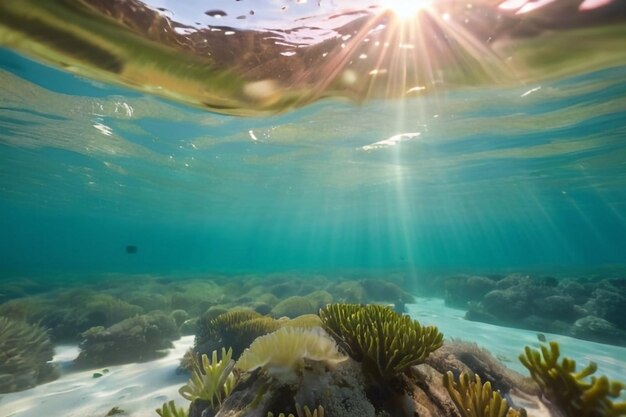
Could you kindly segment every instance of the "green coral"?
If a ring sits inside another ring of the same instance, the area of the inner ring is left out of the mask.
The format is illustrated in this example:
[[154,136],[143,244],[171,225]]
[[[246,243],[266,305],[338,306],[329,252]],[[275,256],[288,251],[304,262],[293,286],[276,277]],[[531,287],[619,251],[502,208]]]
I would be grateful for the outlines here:
[[55,368],[47,362],[53,359],[54,349],[46,331],[40,327],[4,317],[0,317],[0,393],[14,392],[33,387],[39,383],[45,382],[55,379],[58,375]]
[[492,390],[490,382],[482,383],[479,375],[475,374],[473,382],[470,375],[466,373],[461,373],[458,383],[454,378],[452,372],[447,372],[443,378],[443,382],[458,410],[462,417],[526,417],[525,410],[517,410],[509,407],[507,400],[503,398],[499,393]]
[[[324,408],[320,405],[312,410],[307,406],[303,408],[298,404],[296,402],[296,416],[291,413],[287,415],[284,413],[280,413],[277,417],[324,417]],[[274,414],[272,412],[268,412],[266,417],[274,417]]]
[[[614,403],[610,398],[618,398],[625,385],[615,381],[611,381],[605,376],[596,377],[592,376],[597,370],[597,366],[593,361],[580,371],[576,372],[576,362],[568,357],[564,357],[559,364],[560,350],[558,343],[550,341],[549,348],[543,344],[540,350],[535,350],[527,346],[519,358],[522,363],[530,372],[531,376],[539,386],[547,398],[564,412],[566,417],[609,417],[626,416],[626,402]],[[591,376],[590,380],[586,379]]]
[[222,404],[223,399],[227,397],[233,389],[236,384],[236,378],[232,372],[234,365],[232,358],[232,349],[227,350],[222,347],[221,360],[217,359],[217,351],[212,351],[212,358],[209,362],[208,356],[204,354],[201,359],[201,364],[192,354],[193,367],[192,376],[186,385],[180,388],[179,393],[187,400],[192,401],[199,399],[210,402],[212,409]]
[[411,366],[423,363],[429,354],[443,345],[443,336],[435,326],[421,326],[419,322],[413,320],[407,316],[402,316],[388,307],[376,305],[332,304],[320,310],[320,316],[324,327],[337,341],[346,352],[356,360],[362,362],[364,371],[375,379],[387,382]]
[[185,409],[181,408],[177,408],[173,400],[163,404],[161,408],[156,409],[157,414],[162,417],[188,417],[188,413]]

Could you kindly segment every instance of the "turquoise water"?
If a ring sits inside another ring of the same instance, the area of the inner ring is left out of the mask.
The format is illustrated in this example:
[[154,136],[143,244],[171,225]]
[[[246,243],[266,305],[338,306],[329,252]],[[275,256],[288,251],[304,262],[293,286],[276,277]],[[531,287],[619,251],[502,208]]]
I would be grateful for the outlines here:
[[[227,10],[206,10],[197,17],[200,6],[166,0],[107,2],[96,0],[45,2],[22,0],[0,3],[0,343],[0,415],[10,417],[113,415],[118,407],[134,417],[155,416],[154,409],[173,399],[194,417],[205,415],[207,398],[182,398],[177,390],[187,381],[193,358],[232,346],[236,360],[262,337],[303,338],[355,367],[340,368],[292,349],[289,365],[256,373],[235,360],[226,371],[240,393],[261,383],[264,395],[280,397],[253,412],[293,411],[302,397],[328,407],[329,415],[415,415],[449,396],[437,374],[467,368],[486,379],[515,406],[527,408],[529,417],[577,416],[577,398],[556,398],[549,387],[540,393],[499,365],[528,376],[520,352],[553,341],[582,367],[592,361],[612,380],[623,380],[626,369],[626,69],[624,7],[620,2],[421,2],[291,2],[277,11],[278,2],[238,3]],[[374,332],[394,358],[352,344],[363,342],[350,332]],[[424,330],[402,314],[442,331],[428,342],[416,335]],[[425,344],[423,357],[394,368],[382,361],[414,357],[419,343]],[[369,326],[333,326],[333,313],[348,321],[370,320]],[[291,344],[273,341],[269,356]],[[614,402],[626,400],[626,394],[614,388]],[[432,415],[444,417],[453,399]],[[233,411],[223,403],[212,411]],[[314,386],[324,383],[324,398]]]
[[[245,118],[219,115],[64,73],[4,49],[0,53],[1,100],[0,119],[0,226],[5,237],[0,242],[0,274],[5,278],[20,275],[120,272],[193,273],[208,271],[324,271],[328,272],[399,271],[417,275],[434,271],[589,270],[626,264],[626,67],[613,67],[576,76],[509,88],[468,89],[404,100],[374,101],[361,105],[330,99],[280,116]],[[125,253],[127,244],[139,247],[136,254]]]

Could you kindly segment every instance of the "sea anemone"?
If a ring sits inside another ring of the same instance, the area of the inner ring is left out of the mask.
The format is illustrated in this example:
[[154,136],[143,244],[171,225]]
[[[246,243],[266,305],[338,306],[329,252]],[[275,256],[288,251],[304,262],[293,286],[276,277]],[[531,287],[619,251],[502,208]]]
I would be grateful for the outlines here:
[[333,364],[343,361],[347,358],[339,352],[336,343],[320,328],[306,328],[284,327],[274,332],[256,339],[244,352],[236,364],[236,368],[246,371],[251,371],[262,367],[270,375],[279,379],[292,377],[295,370],[301,368],[305,360],[318,361]]

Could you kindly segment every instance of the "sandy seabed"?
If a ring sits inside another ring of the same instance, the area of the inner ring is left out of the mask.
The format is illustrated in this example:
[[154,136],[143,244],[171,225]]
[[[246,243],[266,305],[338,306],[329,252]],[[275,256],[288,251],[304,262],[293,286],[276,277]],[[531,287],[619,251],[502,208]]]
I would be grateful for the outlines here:
[[[98,378],[93,377],[94,372],[99,372],[103,369],[73,372],[67,366],[78,353],[77,346],[58,346],[54,360],[61,367],[62,376],[57,380],[23,392],[0,395],[0,417],[103,417],[115,406],[125,411],[126,415],[136,417],[156,417],[155,409],[173,398],[182,406],[187,402],[179,396],[178,390],[187,380],[188,376],[175,374],[182,354],[193,344],[193,336],[186,336],[177,341],[165,357],[155,361],[108,367],[109,372]],[[474,342],[488,349],[509,367],[524,374],[525,370],[517,359],[524,346],[539,346],[536,332],[497,326],[464,320],[464,311],[446,307],[441,299],[419,298],[416,304],[407,305],[408,313],[423,324],[436,324],[448,340],[454,338]],[[626,374],[626,348],[606,345],[546,333],[546,339],[560,342],[562,354],[575,359],[581,366],[592,360],[598,363],[599,373],[623,381]]]
[[73,372],[65,370],[69,362],[78,355],[78,348],[74,346],[57,346],[54,361],[58,363],[62,371],[62,376],[55,381],[22,392],[0,395],[0,417],[104,417],[115,405],[125,411],[126,415],[137,417],[158,417],[155,410],[168,400],[179,398],[178,390],[187,380],[189,376],[176,374],[180,359],[193,343],[193,336],[186,336],[174,342],[174,346],[165,357],[154,361],[106,367],[110,371],[97,378],[93,377],[94,372],[102,372],[101,368],[85,371]]

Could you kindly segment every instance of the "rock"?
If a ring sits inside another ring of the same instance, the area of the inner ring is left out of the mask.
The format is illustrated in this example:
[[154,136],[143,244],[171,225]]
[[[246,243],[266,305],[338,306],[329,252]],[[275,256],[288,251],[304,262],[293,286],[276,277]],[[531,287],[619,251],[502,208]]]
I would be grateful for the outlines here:
[[288,281],[277,284],[273,286],[269,289],[271,293],[275,296],[279,298],[284,298],[296,295],[298,292],[300,287],[300,283],[293,280],[288,280]]
[[468,372],[477,373],[481,378],[483,382],[489,381],[494,389],[499,391],[504,395],[514,388],[531,395],[539,394],[538,388],[531,379],[527,378],[505,366],[488,351],[473,343],[458,341],[452,341],[444,344],[441,348],[430,354],[425,363],[435,369],[442,374],[448,371],[452,371],[454,375],[458,375],[462,372]]
[[465,319],[472,321],[494,324],[501,324],[501,320],[500,320],[495,316],[484,311],[477,306],[470,306],[469,310],[465,313]]
[[262,315],[266,315],[270,314],[272,309],[271,305],[268,304],[263,302],[257,302],[252,305],[254,311]]
[[381,280],[368,279],[360,282],[361,286],[365,290],[367,302],[383,302],[394,303],[398,301],[406,303],[414,303],[415,301],[414,297],[392,282]]
[[618,328],[626,330],[626,297],[622,296],[617,289],[612,291],[604,289],[596,289],[593,293],[592,297],[584,306],[591,315],[602,318],[616,325]]
[[536,315],[532,315],[523,319],[520,323],[520,327],[525,329],[539,331],[562,334],[569,334],[570,324],[566,322],[560,320],[548,319]]
[[526,275],[516,274],[511,274],[500,280],[496,284],[496,289],[503,290],[511,287],[516,285],[525,284],[530,281],[530,277]]
[[538,316],[549,319],[556,319],[567,322],[573,322],[580,317],[580,313],[576,308],[574,298],[570,296],[556,295],[549,296],[537,301],[535,304],[536,307],[535,312]]
[[194,335],[197,329],[197,325],[198,317],[190,319],[185,320],[181,326],[180,325],[179,331],[182,336]]
[[328,290],[333,296],[335,302],[349,303],[353,303],[360,304],[366,302],[366,292],[361,283],[354,281],[345,281],[337,284],[333,286]]
[[317,305],[310,301],[307,297],[297,296],[292,296],[278,303],[272,310],[272,314],[276,317],[281,317],[285,316],[291,318],[306,314],[313,314],[317,313]]
[[189,317],[188,313],[184,310],[180,309],[176,310],[175,310],[170,313],[170,316],[175,322],[178,327],[181,327],[182,325]]
[[468,277],[464,276],[460,276],[450,280],[446,281],[444,298],[446,305],[453,307],[466,308],[470,302],[475,302],[479,301],[489,292],[495,289],[496,283],[492,280],[488,278],[480,276],[472,276]]
[[309,300],[314,303],[317,309],[319,309],[333,302],[333,296],[327,291],[323,290],[320,290],[309,293],[306,296]]
[[172,318],[159,310],[146,315],[142,315],[127,319],[108,328],[101,326],[92,328],[83,333],[83,340],[80,345],[81,351],[75,362],[78,366],[96,366],[126,363],[149,360],[163,355],[163,349],[171,347],[173,340],[179,337],[177,326]]
[[532,298],[524,291],[517,291],[515,286],[504,290],[495,290],[486,294],[481,303],[486,312],[498,318],[503,321],[520,320],[530,314],[532,310]]
[[415,415],[422,416],[429,416],[462,417],[443,384],[443,374],[427,364],[422,364],[411,368],[413,384],[409,384],[412,389],[411,396],[414,402],[416,411]]
[[626,343],[626,332],[618,328],[613,324],[601,318],[593,316],[587,316],[576,321],[572,327],[571,332],[573,336],[581,339],[594,341],[604,343],[623,345]]
[[576,304],[583,304],[588,300],[590,293],[585,287],[584,285],[577,281],[572,279],[565,279],[561,281],[560,280],[557,290],[560,295],[568,296],[573,298]]

